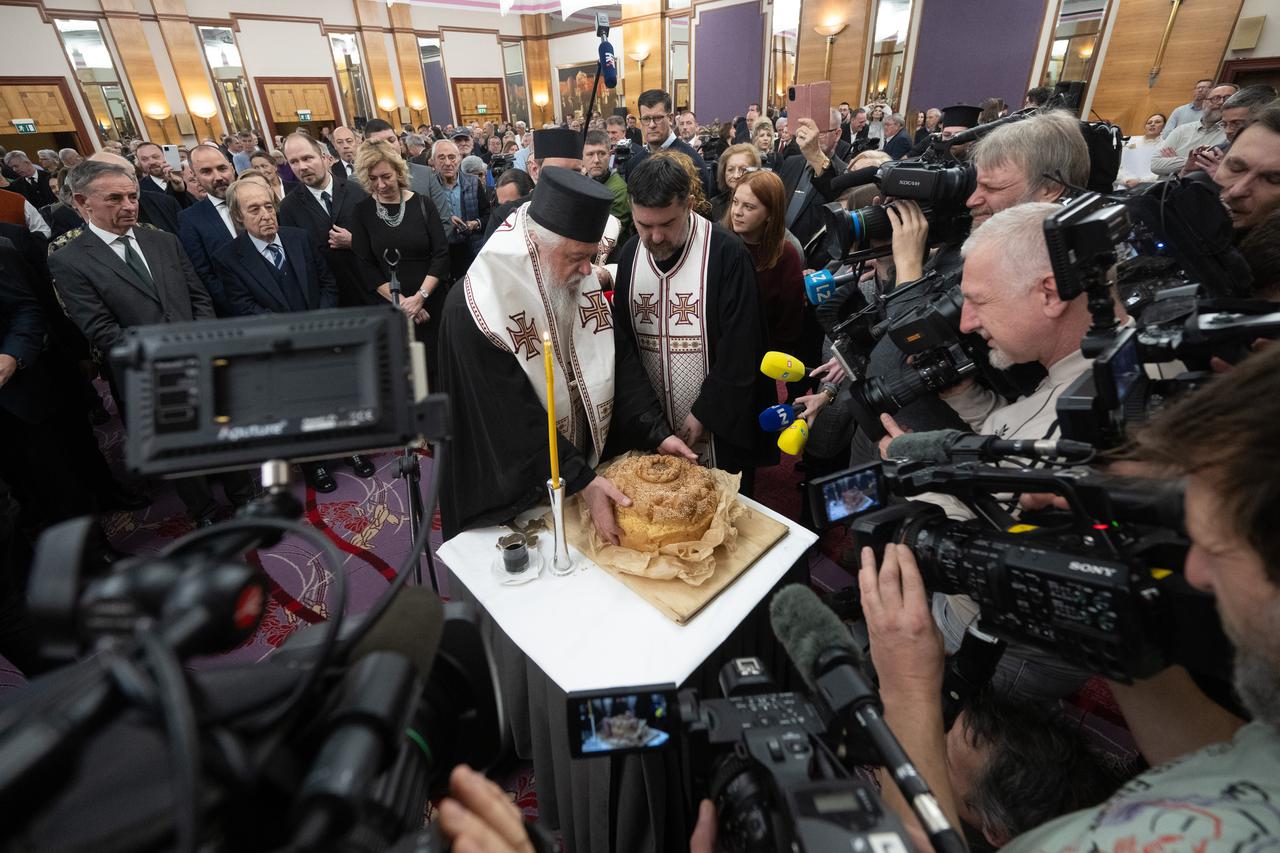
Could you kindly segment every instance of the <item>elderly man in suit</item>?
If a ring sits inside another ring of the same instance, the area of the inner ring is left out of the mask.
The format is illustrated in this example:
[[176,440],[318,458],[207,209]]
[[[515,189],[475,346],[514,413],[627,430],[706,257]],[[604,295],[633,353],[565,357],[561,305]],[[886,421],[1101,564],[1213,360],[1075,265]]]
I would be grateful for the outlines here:
[[202,144],[193,148],[190,154],[190,163],[198,183],[206,192],[206,198],[182,211],[179,217],[179,236],[186,253],[209,294],[217,316],[231,316],[235,314],[225,296],[224,289],[214,270],[211,259],[215,253],[234,239],[236,234],[225,199],[227,189],[235,179],[235,172],[231,163],[218,147]]
[[[171,195],[148,192],[144,194],[140,185],[138,221],[168,232],[177,235],[179,230],[179,217],[182,207]],[[90,160],[112,163],[132,168],[133,164],[120,155],[103,151],[92,154]],[[145,143],[138,150],[146,151]]]
[[304,229],[332,272],[337,283],[338,305],[344,307],[357,307],[372,304],[368,291],[364,286],[360,264],[351,249],[351,225],[356,205],[368,195],[357,181],[333,174],[326,168],[321,144],[308,134],[294,133],[284,139],[283,151],[300,185],[281,201],[279,209],[280,224]]
[[4,154],[4,164],[17,176],[10,182],[9,189],[22,195],[37,209],[56,203],[58,199],[50,186],[50,173],[32,163],[25,151],[15,150]]
[[[116,164],[90,160],[73,169],[74,200],[87,222],[81,235],[50,256],[49,267],[67,313],[92,345],[105,355],[120,341],[128,327],[214,318],[212,301],[175,236],[162,231],[137,227],[139,191],[134,171]],[[219,507],[204,477],[177,480],[174,486],[197,525],[212,525]],[[248,477],[227,478],[226,487],[234,504],[249,499],[254,489]]]
[[[234,312],[239,315],[293,312],[337,307],[337,288],[332,272],[314,247],[311,237],[304,229],[279,225],[274,192],[261,181],[243,179],[235,182],[227,189],[226,198],[234,223],[241,231],[238,237],[215,254],[212,262]],[[317,492],[336,491],[337,484],[325,463],[311,462],[302,465],[307,481]],[[366,476],[373,474],[373,465],[363,457],[351,457],[353,466]]]
[[440,140],[433,144],[432,157],[438,181],[448,194],[450,208],[454,211],[445,232],[448,238],[450,254],[450,271],[454,281],[461,281],[484,242],[484,225],[489,218],[490,210],[486,189],[477,177],[465,173],[460,169],[461,151],[452,140]]
[[432,167],[408,161],[407,154],[403,144],[390,124],[380,119],[373,119],[366,124],[365,131],[366,141],[385,140],[395,147],[406,160],[410,173],[410,188],[413,192],[425,195],[436,207],[446,234],[450,234],[453,230],[452,216],[461,214],[452,209],[449,194],[444,187],[436,178],[436,173]]

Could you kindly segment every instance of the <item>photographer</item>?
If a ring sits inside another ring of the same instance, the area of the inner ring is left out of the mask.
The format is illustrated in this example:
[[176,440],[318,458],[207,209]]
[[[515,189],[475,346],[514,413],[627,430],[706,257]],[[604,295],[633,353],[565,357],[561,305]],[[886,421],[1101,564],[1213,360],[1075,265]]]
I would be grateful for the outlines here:
[[[1052,439],[1058,433],[1056,400],[1091,364],[1080,351],[1081,341],[1092,321],[1085,298],[1064,302],[1059,297],[1043,233],[1043,222],[1060,209],[1054,204],[1029,202],[997,213],[965,242],[960,332],[978,334],[988,343],[991,366],[1004,370],[1016,364],[1038,362],[1049,374],[1031,394],[1004,406],[994,393],[973,383],[947,400],[980,434],[1007,438]],[[1053,699],[1072,692],[1088,674],[1045,653],[1023,647],[1009,647],[993,680],[1001,691],[1031,699]],[[951,648],[957,647],[968,625],[978,617],[978,606],[966,596],[938,596],[934,612]],[[939,495],[930,497],[955,517],[969,517],[969,510],[956,499]],[[879,444],[884,455],[892,438],[904,433],[898,422],[888,414],[880,416],[888,434]]]
[[594,130],[587,132],[583,146],[583,167],[586,175],[602,185],[614,195],[614,202],[609,213],[619,220],[621,228],[615,244],[622,247],[633,232],[629,200],[626,181],[610,165],[610,149],[609,138],[605,131]]
[[[1280,794],[1280,533],[1274,523],[1274,508],[1280,499],[1280,403],[1280,349],[1259,354],[1161,415],[1136,437],[1136,458],[1172,476],[1188,476],[1185,525],[1191,544],[1184,571],[1190,584],[1215,596],[1224,629],[1236,647],[1234,678],[1237,693],[1254,720],[1246,726],[1201,693],[1181,668],[1173,668],[1146,682],[1111,686],[1143,755],[1153,765],[1179,758],[1131,781],[1099,809],[1070,814],[1011,841],[1004,850],[1133,849],[1257,849],[1280,834],[1280,815],[1272,805]],[[943,804],[954,800],[946,769],[940,702],[942,644],[929,616],[927,595],[913,554],[904,546],[890,545],[878,573],[870,549],[864,550],[859,584],[885,711],[884,716]]]

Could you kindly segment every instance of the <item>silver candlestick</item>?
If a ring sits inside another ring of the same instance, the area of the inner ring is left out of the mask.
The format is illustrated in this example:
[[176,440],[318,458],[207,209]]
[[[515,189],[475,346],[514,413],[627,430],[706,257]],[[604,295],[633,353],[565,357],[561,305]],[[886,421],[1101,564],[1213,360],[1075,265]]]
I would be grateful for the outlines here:
[[565,487],[564,480],[560,478],[558,489],[549,478],[546,482],[552,512],[553,530],[553,557],[551,571],[554,576],[565,576],[573,573],[574,569],[568,550],[564,514],[564,497]]

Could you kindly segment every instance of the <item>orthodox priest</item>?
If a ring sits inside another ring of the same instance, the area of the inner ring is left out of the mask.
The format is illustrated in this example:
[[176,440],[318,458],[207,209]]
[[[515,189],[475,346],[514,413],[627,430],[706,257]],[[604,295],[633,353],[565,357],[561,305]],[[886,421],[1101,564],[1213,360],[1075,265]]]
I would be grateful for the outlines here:
[[442,468],[441,520],[445,539],[469,528],[506,522],[545,499],[549,475],[543,333],[550,332],[553,350],[560,472],[569,496],[582,491],[601,536],[616,544],[619,535],[611,504],[630,502],[611,482],[593,472],[607,441],[619,449],[645,448],[692,459],[696,456],[672,431],[632,348],[615,345],[615,320],[591,264],[610,213],[613,194],[589,178],[563,167],[545,167],[532,200],[503,222],[477,256],[460,288],[455,286],[444,303],[439,344],[439,371],[444,391],[451,397],[455,449]]
[[733,234],[693,212],[690,175],[677,160],[682,154],[663,152],[644,159],[627,178],[635,234],[619,254],[614,300],[618,345],[636,352],[671,425],[704,465],[742,474],[742,492],[750,495],[756,465],[774,463],[778,455],[771,438],[758,428],[757,413],[776,402],[776,386],[758,371],[766,347],[767,333],[752,260],[744,244]]

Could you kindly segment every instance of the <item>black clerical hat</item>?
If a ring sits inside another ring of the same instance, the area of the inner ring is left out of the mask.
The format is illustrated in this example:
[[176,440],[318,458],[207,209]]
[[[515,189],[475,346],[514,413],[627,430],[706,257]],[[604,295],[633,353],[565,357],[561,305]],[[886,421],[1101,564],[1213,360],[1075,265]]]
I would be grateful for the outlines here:
[[556,158],[581,159],[583,152],[583,137],[581,133],[568,128],[552,128],[534,131],[533,154],[540,161],[546,158]]
[[536,223],[565,238],[586,243],[597,243],[603,234],[614,198],[612,193],[600,183],[573,170],[561,167],[545,167],[540,171],[529,209],[529,215]]
[[960,104],[951,106],[943,109],[940,127],[957,127],[972,128],[978,125],[981,108],[974,106]]

